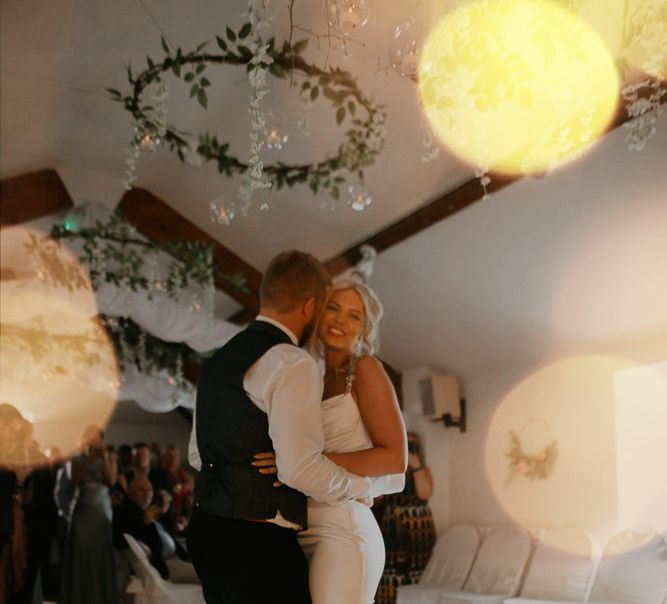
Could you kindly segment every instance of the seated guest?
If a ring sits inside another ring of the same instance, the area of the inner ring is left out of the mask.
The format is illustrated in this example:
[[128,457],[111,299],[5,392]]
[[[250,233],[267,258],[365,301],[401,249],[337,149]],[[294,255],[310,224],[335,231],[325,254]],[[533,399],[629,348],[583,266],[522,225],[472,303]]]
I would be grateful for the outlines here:
[[163,489],[171,493],[173,492],[172,484],[165,470],[159,467],[151,467],[151,451],[149,445],[144,442],[135,443],[135,462],[134,467],[125,472],[125,478],[128,486],[136,476],[147,478],[150,482],[154,492]]
[[114,509],[112,526],[114,547],[120,550],[127,548],[128,546],[123,534],[127,533],[146,545],[150,551],[150,561],[164,579],[169,578],[169,572],[163,557],[163,543],[155,520],[162,510],[160,505],[151,503],[153,499],[153,489],[149,480],[145,477],[137,476],[129,483],[127,499]]

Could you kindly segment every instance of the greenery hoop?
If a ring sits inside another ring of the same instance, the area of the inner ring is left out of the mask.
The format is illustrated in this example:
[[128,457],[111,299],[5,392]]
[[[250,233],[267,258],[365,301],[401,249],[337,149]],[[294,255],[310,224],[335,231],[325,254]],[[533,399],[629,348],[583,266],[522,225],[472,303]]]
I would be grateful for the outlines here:
[[[249,74],[258,64],[277,78],[301,78],[300,93],[312,102],[323,96],[328,99],[335,110],[335,119],[339,126],[349,117],[350,125],[336,155],[309,164],[288,164],[280,162],[261,167],[267,179],[276,189],[306,182],[314,193],[326,189],[335,200],[340,196],[339,185],[346,180],[337,171],[345,168],[363,180],[363,169],[372,165],[383,147],[385,135],[383,108],[366,96],[350,73],[335,67],[323,69],[307,62],[301,55],[308,43],[307,38],[293,44],[285,40],[279,50],[275,45],[275,38],[271,38],[264,47],[258,49],[256,44],[244,45],[252,30],[251,23],[245,23],[237,32],[226,27],[226,39],[217,36],[217,44],[221,52],[216,54],[204,52],[207,43],[200,44],[195,50],[185,53],[179,48],[173,53],[163,37],[162,45],[165,55],[159,62],[147,57],[147,68],[136,75],[129,64],[126,71],[131,90],[126,96],[116,89],[107,88],[113,100],[120,102],[133,118],[136,130],[130,145],[135,151],[151,149],[163,142],[183,160],[194,164],[204,161],[215,161],[219,172],[228,176],[245,173],[253,167],[229,152],[229,143],[221,142],[217,135],[208,132],[199,135],[197,145],[190,143],[185,133],[166,123],[164,101],[165,94],[158,94],[153,105],[147,103],[144,98],[147,87],[152,84],[161,84],[164,77],[170,73],[190,84],[190,98],[194,98],[206,109],[208,102],[207,89],[212,84],[204,74],[210,65],[244,65]],[[358,107],[367,113],[364,119],[357,115]]]

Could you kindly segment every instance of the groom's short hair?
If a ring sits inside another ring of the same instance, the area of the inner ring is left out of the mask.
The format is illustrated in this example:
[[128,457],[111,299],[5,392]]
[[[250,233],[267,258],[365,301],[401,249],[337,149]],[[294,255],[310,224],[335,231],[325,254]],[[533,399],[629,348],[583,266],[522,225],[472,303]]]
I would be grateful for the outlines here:
[[290,312],[310,298],[315,298],[318,304],[324,300],[327,290],[331,283],[331,279],[322,263],[311,255],[297,250],[291,250],[280,253],[272,260],[263,277],[260,288],[260,297],[261,305],[282,313]]

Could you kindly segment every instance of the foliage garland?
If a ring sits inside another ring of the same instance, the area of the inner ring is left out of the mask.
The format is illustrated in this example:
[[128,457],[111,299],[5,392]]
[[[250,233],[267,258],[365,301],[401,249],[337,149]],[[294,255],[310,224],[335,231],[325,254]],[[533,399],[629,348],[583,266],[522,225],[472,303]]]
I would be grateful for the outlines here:
[[[170,298],[177,299],[185,287],[195,285],[212,289],[214,275],[221,276],[239,291],[248,292],[247,277],[241,272],[233,275],[222,273],[214,263],[211,246],[200,242],[173,242],[157,243],[141,239],[119,212],[114,212],[104,221],[97,220],[93,227],[78,228],[67,220],[61,225],[53,225],[50,238],[31,234],[25,248],[36,268],[37,277],[45,283],[71,291],[75,289],[98,290],[100,283],[111,283],[119,287],[147,291],[149,299],[158,291],[166,293]],[[169,374],[168,383],[176,388],[186,388],[186,379],[183,375],[183,364],[199,365],[207,358],[208,354],[196,352],[184,343],[163,341],[147,332],[128,317],[116,317],[100,314],[100,322],[110,335],[122,369],[133,364],[140,372],[150,374],[164,370]],[[37,362],[55,350],[74,357],[77,363],[91,365],[101,361],[97,352],[99,333],[94,331],[73,335],[49,335],[37,326],[29,330],[2,324],[3,339],[7,335],[7,342],[25,349]],[[82,241],[78,262],[61,253],[60,239]],[[164,269],[164,278],[151,277],[151,262],[164,253],[174,257]],[[59,372],[62,368],[56,367],[52,371]]]
[[[33,254],[43,271],[41,277],[55,285],[65,287],[71,291],[73,286],[78,288],[87,287],[86,280],[80,275],[80,268],[76,262],[67,262],[57,252],[58,240],[79,240],[82,244],[79,260],[88,267],[91,283],[108,282],[120,287],[128,287],[134,291],[145,289],[150,299],[155,291],[163,291],[175,299],[182,290],[192,284],[204,287],[210,286],[215,277],[222,278],[238,291],[248,293],[247,276],[242,272],[231,274],[222,272],[213,261],[213,249],[211,245],[195,241],[157,243],[139,238],[135,230],[119,212],[113,212],[106,221],[97,220],[93,227],[75,228],[68,223],[52,226],[51,239],[32,236],[26,249],[29,254]],[[150,264],[162,253],[175,258],[166,265],[165,278],[151,277]]]
[[534,455],[529,455],[523,449],[519,437],[514,431],[510,431],[510,448],[506,455],[510,463],[510,472],[507,479],[508,485],[516,474],[520,474],[531,480],[544,480],[548,478],[553,471],[554,465],[558,455],[558,448],[555,440],[551,441],[543,450]]
[[192,349],[182,342],[166,342],[152,335],[144,330],[130,318],[101,315],[100,322],[107,330],[117,351],[121,370],[133,364],[141,373],[148,374],[167,370],[169,384],[178,388],[184,388],[186,384],[186,379],[183,374],[183,364],[201,365],[212,353],[200,353]]
[[[196,98],[202,107],[207,108],[208,102],[207,89],[212,83],[204,74],[208,66],[224,64],[245,66],[250,73],[257,61],[276,78],[304,78],[299,87],[301,94],[307,94],[313,102],[322,94],[335,107],[335,118],[338,126],[349,116],[351,124],[336,155],[308,164],[288,164],[280,162],[262,168],[269,181],[278,190],[284,186],[291,187],[298,183],[306,183],[315,194],[322,189],[327,190],[336,201],[340,195],[339,185],[346,180],[337,171],[344,169],[356,174],[363,182],[364,168],[374,165],[376,156],[382,151],[386,132],[384,109],[366,96],[350,73],[335,67],[321,68],[307,62],[301,55],[307,46],[308,40],[304,39],[292,44],[286,40],[279,49],[273,37],[260,49],[254,41],[249,47],[243,43],[252,32],[252,25],[248,21],[236,31],[227,26],[224,38],[215,36],[221,53],[203,52],[208,42],[201,43],[195,50],[185,53],[180,47],[173,52],[163,37],[161,41],[165,56],[157,61],[147,56],[147,68],[138,73],[133,72],[131,65],[127,65],[127,77],[132,91],[124,96],[118,89],[107,88],[112,100],[120,102],[132,116],[135,124],[135,132],[131,144],[132,149],[141,149],[143,142],[158,144],[163,140],[171,151],[175,151],[182,162],[215,161],[219,172],[228,176],[245,173],[253,167],[243,162],[229,152],[229,143],[220,142],[217,135],[206,132],[199,136],[197,146],[191,144],[184,132],[166,124],[163,109],[145,103],[143,95],[150,84],[163,85],[162,80],[169,72],[190,85],[190,98]],[[363,119],[357,116],[358,106],[368,114]]]

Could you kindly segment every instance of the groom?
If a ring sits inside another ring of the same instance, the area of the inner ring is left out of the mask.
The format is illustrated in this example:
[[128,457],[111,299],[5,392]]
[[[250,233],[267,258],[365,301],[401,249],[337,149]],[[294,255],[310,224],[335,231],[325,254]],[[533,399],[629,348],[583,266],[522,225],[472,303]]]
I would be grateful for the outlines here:
[[[370,481],[345,471],[322,456],[323,434],[320,410],[322,378],[314,360],[298,346],[309,338],[317,321],[330,281],[323,266],[313,256],[297,251],[287,251],[273,259],[264,276],[260,290],[260,314],[250,326],[229,341],[205,363],[198,381],[196,407],[196,443],[202,466],[195,485],[195,510],[187,531],[188,552],[202,584],[207,604],[309,604],[308,567],[295,533],[307,525],[306,495],[333,506],[349,499],[369,497]],[[260,474],[252,464],[254,454],[274,449],[279,479],[285,486],[273,487],[274,476]]]

